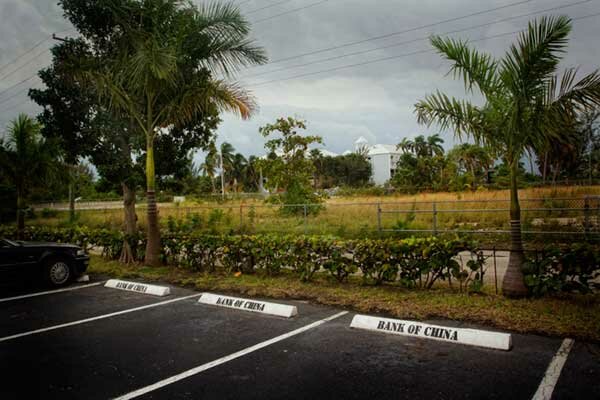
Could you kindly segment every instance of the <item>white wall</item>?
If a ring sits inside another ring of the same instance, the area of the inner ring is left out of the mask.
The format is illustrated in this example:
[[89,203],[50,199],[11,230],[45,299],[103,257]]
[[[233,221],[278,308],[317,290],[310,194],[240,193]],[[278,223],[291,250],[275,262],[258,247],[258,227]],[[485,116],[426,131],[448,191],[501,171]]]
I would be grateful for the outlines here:
[[391,178],[390,173],[391,166],[389,154],[380,154],[376,155],[372,155],[370,156],[372,168],[372,179],[374,184],[379,185],[383,185]]

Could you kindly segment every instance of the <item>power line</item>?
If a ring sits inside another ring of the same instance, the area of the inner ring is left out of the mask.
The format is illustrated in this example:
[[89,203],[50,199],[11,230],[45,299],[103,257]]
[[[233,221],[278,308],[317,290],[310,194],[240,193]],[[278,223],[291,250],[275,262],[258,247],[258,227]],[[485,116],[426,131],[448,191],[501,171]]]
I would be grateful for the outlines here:
[[[52,38],[51,34],[49,36],[43,39],[38,42],[33,46],[24,52],[22,53],[12,60],[0,66],[0,70],[1,70],[8,66],[13,64],[27,54],[34,50],[41,45]],[[59,34],[74,30],[74,27],[69,29],[57,32],[55,33]]]
[[0,96],[8,91],[13,88],[37,76],[37,73],[34,74],[20,81],[5,89],[1,91],[0,92]]
[[330,1],[328,0],[323,0],[304,6],[289,10],[285,12],[261,19],[252,22],[255,24],[261,23],[265,21],[277,18],[286,15],[310,8],[324,3]]
[[8,66],[13,64],[21,58],[35,49],[47,41],[51,39],[48,37],[38,42],[33,46],[9,62],[1,66],[0,65],[0,70],[1,70]]
[[0,77],[0,80],[3,80],[11,76],[17,72],[22,71],[23,67],[24,67],[32,62],[37,59],[48,51],[49,49],[44,48],[31,58],[24,64],[18,66],[9,72]]
[[[372,64],[406,57],[414,55],[435,52],[435,49],[427,49],[399,55],[386,57],[367,61],[353,64],[349,64],[327,69],[297,75],[285,78],[259,82],[255,84],[251,84],[248,86],[255,87],[272,83],[281,82],[324,73],[328,72],[332,72],[344,69],[354,68],[354,67]],[[473,40],[469,40],[470,43],[517,34],[523,32],[520,30],[480,38]],[[600,12],[598,13],[592,14],[572,19],[572,21],[580,20],[597,16],[600,16]]]
[[[269,74],[308,66],[344,58],[368,53],[381,50],[402,46],[408,44],[414,43],[429,39],[430,35],[421,37],[387,45],[373,48],[316,60],[314,61],[276,69],[242,77],[243,79],[252,78]],[[581,5],[592,1],[594,0],[584,0],[573,3],[563,4],[563,5],[509,17],[503,18],[486,23],[472,26],[465,28],[440,33],[437,35],[448,35],[485,27],[512,20],[566,8]]]
[[[285,15],[309,8],[310,8],[329,1],[330,0],[322,0],[317,2],[294,9],[255,21],[253,23],[258,23],[276,18]],[[50,35],[49,37],[44,39],[31,48],[0,68],[0,70],[5,67],[12,64],[45,42],[52,38]],[[0,78],[0,79],[4,79],[19,70],[25,65],[29,64],[33,60],[40,56],[45,50],[38,53],[26,63],[6,74]],[[286,0],[251,11],[250,13],[258,11],[288,2],[293,0]],[[57,32],[58,34],[74,30],[74,27],[69,29]],[[246,0],[237,4],[241,5],[249,2],[251,0]],[[23,82],[20,82],[12,86],[9,89]],[[0,95],[4,93],[6,91],[1,91]],[[29,76],[28,80],[33,76]]]
[[265,6],[246,12],[244,13],[247,14],[251,14],[267,9],[281,5],[295,0],[284,0],[276,3],[275,3]]
[[286,61],[307,56],[356,45],[399,35],[402,34],[427,28],[472,17],[520,5],[531,2],[533,0],[520,0],[522,1],[515,2],[502,6],[492,8],[469,14],[444,20],[407,29],[401,31],[397,31],[382,35],[376,36],[326,48],[321,49],[274,60],[260,66],[264,66]]
[[31,87],[27,87],[23,89],[4,99],[0,101],[0,105],[1,104],[5,103],[14,98],[31,89]]
[[28,98],[25,99],[25,100],[21,102],[4,109],[0,111],[5,112],[10,111],[14,109],[23,105],[29,101],[31,100]]

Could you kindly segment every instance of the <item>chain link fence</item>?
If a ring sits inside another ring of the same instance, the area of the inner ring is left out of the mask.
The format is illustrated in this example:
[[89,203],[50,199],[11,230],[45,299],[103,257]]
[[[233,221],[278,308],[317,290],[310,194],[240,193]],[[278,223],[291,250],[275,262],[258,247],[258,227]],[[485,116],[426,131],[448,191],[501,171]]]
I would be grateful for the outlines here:
[[[268,204],[261,200],[249,200],[235,205],[222,204],[190,206],[174,203],[163,203],[159,205],[161,220],[163,227],[221,233],[268,233],[333,235],[343,237],[365,237],[377,235],[419,235],[465,234],[494,238],[508,237],[510,200],[397,201],[388,201],[361,203],[337,203],[333,201],[320,204],[304,204],[290,205]],[[533,198],[520,200],[524,240],[544,240],[549,237],[576,240],[600,238],[600,195],[575,198]],[[86,204],[87,208],[78,207],[78,222],[83,225],[121,229],[123,222],[122,202]],[[144,227],[146,222],[145,204],[137,204],[138,223]],[[57,219],[64,218],[58,214]]]

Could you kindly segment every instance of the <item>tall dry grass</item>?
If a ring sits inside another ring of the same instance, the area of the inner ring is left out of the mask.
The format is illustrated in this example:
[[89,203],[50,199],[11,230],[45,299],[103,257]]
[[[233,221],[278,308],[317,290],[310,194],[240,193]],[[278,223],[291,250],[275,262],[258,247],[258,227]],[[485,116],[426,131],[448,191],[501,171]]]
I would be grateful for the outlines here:
[[[190,202],[177,205],[164,203],[159,206],[162,226],[177,225],[189,229],[221,233],[229,232],[307,234],[322,234],[346,237],[358,237],[371,236],[379,230],[427,230],[435,228],[439,230],[508,230],[508,190],[486,190],[472,192],[452,193],[422,193],[414,195],[336,197],[327,200],[322,211],[315,216],[309,214],[304,218],[302,206],[297,209],[298,215],[283,215],[277,205],[268,205],[258,199],[248,199],[228,202],[221,204],[214,202]],[[520,190],[523,212],[524,230],[558,230],[568,232],[582,231],[584,222],[583,198],[587,196],[599,196],[590,202],[592,216],[600,219],[600,186],[582,187],[531,188]],[[121,229],[123,222],[123,211],[119,209],[83,210],[78,212],[78,223],[85,226]],[[66,224],[67,216],[66,211],[53,218],[31,220],[33,224],[60,226]],[[138,208],[138,223],[142,228],[146,226],[145,206],[141,204]],[[552,211],[527,211],[542,208]],[[578,209],[571,212],[567,208]]]

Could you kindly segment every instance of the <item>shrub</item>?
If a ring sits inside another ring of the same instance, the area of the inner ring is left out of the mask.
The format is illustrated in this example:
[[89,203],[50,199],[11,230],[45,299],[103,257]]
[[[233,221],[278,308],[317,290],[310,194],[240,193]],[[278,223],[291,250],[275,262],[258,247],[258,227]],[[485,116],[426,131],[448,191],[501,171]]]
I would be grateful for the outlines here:
[[47,208],[43,208],[40,213],[41,217],[44,218],[56,218],[58,215],[58,210]]
[[600,284],[593,281],[600,276],[600,249],[596,246],[585,243],[580,243],[561,249],[555,246],[546,248],[539,258],[539,252],[534,259],[530,259],[524,264],[523,271],[525,275],[525,282],[533,296],[540,296],[552,293],[563,292],[570,292],[589,293],[593,290],[600,288]]
[[340,282],[342,282],[347,279],[349,275],[356,273],[358,269],[354,262],[351,250],[346,242],[335,240],[330,244],[328,253],[323,264],[323,268],[329,272],[329,274]]
[[377,240],[365,239],[354,242],[354,259],[358,267],[362,273],[365,281],[372,280],[377,286],[385,281],[392,281],[396,280],[399,268],[398,263],[397,254],[393,254],[390,240]]
[[[311,280],[318,271],[325,271],[341,283],[360,269],[365,283],[380,285],[386,282],[399,282],[403,287],[429,289],[437,282],[458,280],[461,290],[480,291],[482,287],[485,257],[475,243],[437,237],[397,239],[398,238],[342,240],[330,237],[314,236],[244,235],[213,235],[199,234],[192,231],[167,231],[162,234],[162,260],[167,264],[200,272],[249,273],[279,274],[283,268],[291,270],[304,282]],[[526,262],[524,267],[525,281],[532,294],[537,296],[559,292],[572,292],[588,293],[600,287],[596,281],[600,274],[600,252],[597,246],[584,243],[561,249],[557,247],[546,249],[541,256]],[[77,227],[56,228],[40,227],[30,227],[25,230],[25,240],[77,243],[87,249],[101,249],[104,256],[118,259],[125,239],[129,242],[138,260],[143,261],[145,242],[143,233],[127,236],[122,233],[105,229],[93,229]],[[0,226],[0,237],[16,238],[16,229],[12,226]],[[470,258],[463,267],[457,261],[457,255],[463,250],[470,251]]]

